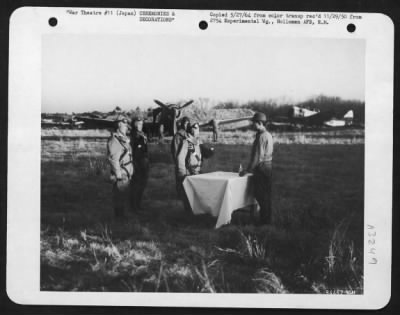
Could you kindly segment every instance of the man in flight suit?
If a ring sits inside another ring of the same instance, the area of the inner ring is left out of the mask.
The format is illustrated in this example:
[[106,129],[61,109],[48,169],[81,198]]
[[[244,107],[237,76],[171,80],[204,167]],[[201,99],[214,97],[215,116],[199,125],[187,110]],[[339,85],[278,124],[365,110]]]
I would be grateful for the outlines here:
[[258,112],[253,116],[253,126],[257,133],[253,143],[250,161],[246,170],[241,172],[240,175],[243,176],[247,173],[253,173],[254,191],[256,199],[260,207],[260,224],[271,224],[272,205],[271,202],[272,197],[271,193],[272,175],[272,165],[273,143],[272,135],[268,132],[265,126],[267,119],[265,114]]
[[178,168],[182,170],[185,169],[185,176],[196,175],[200,174],[203,159],[202,155],[201,144],[200,140],[199,135],[200,130],[199,123],[193,123],[188,129],[186,141],[184,141],[181,149],[177,155],[178,161]]
[[187,170],[184,163],[182,163],[180,157],[182,157],[181,152],[184,146],[187,147],[188,131],[190,125],[190,121],[188,117],[183,117],[180,122],[179,128],[177,132],[174,136],[171,143],[171,151],[173,160],[175,165],[175,169],[176,187],[178,197],[183,201],[184,207],[187,212],[191,212],[190,206],[188,201],[182,184],[184,180],[187,175]]
[[141,210],[141,203],[143,194],[148,181],[149,173],[148,142],[147,138],[143,130],[143,121],[141,117],[135,117],[132,122],[132,126],[130,140],[133,156],[133,161],[135,172],[132,178],[131,186],[132,190],[131,195],[131,204],[132,210],[136,212]]
[[107,145],[108,158],[111,168],[111,179],[113,182],[113,196],[114,212],[116,217],[123,217],[125,205],[129,200],[128,196],[130,189],[130,183],[134,170],[132,162],[132,155],[130,141],[126,134],[128,129],[128,119],[122,115],[118,115],[116,122],[116,130],[109,139]]

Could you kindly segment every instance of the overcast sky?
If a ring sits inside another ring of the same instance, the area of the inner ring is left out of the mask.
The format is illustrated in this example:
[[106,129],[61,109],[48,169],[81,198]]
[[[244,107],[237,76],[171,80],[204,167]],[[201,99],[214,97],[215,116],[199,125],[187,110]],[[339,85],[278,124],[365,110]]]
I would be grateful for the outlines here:
[[202,97],[220,101],[233,101],[244,102],[250,100],[284,99],[296,102],[321,94],[349,99],[364,100],[365,63],[365,44],[363,40],[291,38],[260,38],[216,37],[210,38],[191,36],[184,37],[128,35],[47,35],[43,37],[42,56],[42,112],[79,112],[96,110],[107,111],[119,106],[125,110],[141,107],[154,106],[153,99],[159,99],[165,102],[173,102]]

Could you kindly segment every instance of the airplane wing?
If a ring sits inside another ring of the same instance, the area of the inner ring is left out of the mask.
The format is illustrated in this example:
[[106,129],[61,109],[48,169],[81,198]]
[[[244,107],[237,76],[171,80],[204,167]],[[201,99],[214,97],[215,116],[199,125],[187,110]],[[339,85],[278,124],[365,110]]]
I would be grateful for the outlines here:
[[111,122],[114,123],[115,121],[115,120],[103,118],[96,118],[86,117],[78,116],[77,115],[76,120],[81,121],[89,121],[100,122],[107,123]]
[[219,125],[232,123],[246,120],[250,120],[254,117],[252,116],[246,116],[248,117],[236,118],[232,119],[220,120],[218,122]]
[[115,126],[115,121],[110,119],[96,118],[87,117],[81,116],[77,116],[75,117],[77,121],[82,121],[84,122],[86,126],[97,128],[111,128]]
[[290,126],[290,123],[288,122],[277,122],[273,121],[269,124],[276,126]]
[[52,126],[69,126],[70,124],[66,122],[61,122],[47,121],[43,121],[42,120],[41,125]]
[[331,118],[329,117],[327,117],[326,113],[317,113],[317,114],[306,117],[293,117],[289,120],[291,120],[291,122],[296,123],[303,125],[312,126],[319,126],[323,125],[324,121],[325,121]]
[[199,123],[199,126],[202,127],[211,126],[213,125],[213,121],[216,121],[219,127],[221,125],[233,123],[248,120],[250,120],[254,117],[252,116],[246,116],[248,117],[237,118],[221,120],[215,119],[211,119],[211,120],[207,122],[203,122]]

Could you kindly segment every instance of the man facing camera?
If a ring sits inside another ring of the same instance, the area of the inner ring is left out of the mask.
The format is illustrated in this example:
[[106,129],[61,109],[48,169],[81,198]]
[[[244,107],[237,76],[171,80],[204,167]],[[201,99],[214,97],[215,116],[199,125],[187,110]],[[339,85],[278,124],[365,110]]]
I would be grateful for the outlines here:
[[256,131],[256,136],[252,148],[250,161],[246,170],[240,173],[240,176],[244,176],[247,173],[253,173],[254,189],[255,197],[260,207],[260,224],[271,224],[272,204],[272,197],[271,193],[272,179],[272,165],[273,143],[272,135],[267,131],[266,126],[267,119],[264,113],[257,112],[253,117],[253,126]]
[[127,132],[129,127],[127,118],[123,115],[119,115],[116,121],[116,130],[109,139],[107,145],[108,160],[111,167],[111,178],[113,182],[113,200],[115,217],[124,217],[124,207],[128,202],[128,198],[130,187],[130,181],[134,172],[134,168],[132,162],[132,152],[129,138],[127,136]]
[[176,187],[178,198],[182,200],[184,207],[185,211],[189,213],[191,212],[191,208],[186,196],[183,186],[183,181],[187,175],[187,170],[184,162],[182,162],[183,152],[182,150],[187,147],[188,143],[188,136],[189,138],[188,130],[190,126],[190,119],[187,117],[183,117],[179,124],[179,128],[177,132],[174,136],[171,143],[171,152],[175,166],[175,171]]

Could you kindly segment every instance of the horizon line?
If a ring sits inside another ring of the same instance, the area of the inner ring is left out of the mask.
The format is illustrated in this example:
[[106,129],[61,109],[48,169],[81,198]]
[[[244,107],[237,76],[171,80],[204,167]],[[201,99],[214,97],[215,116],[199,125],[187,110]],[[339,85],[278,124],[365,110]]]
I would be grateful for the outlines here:
[[[194,102],[204,100],[208,100],[208,102],[213,104],[201,104],[211,109],[222,104],[226,103],[230,104],[234,104],[240,107],[253,103],[266,103],[266,105],[287,106],[294,106],[321,98],[330,99],[338,99],[343,102],[350,102],[365,103],[365,99],[349,98],[343,98],[339,96],[328,96],[323,94],[319,94],[314,96],[310,96],[301,100],[294,101],[289,98],[285,101],[285,97],[272,98],[260,100],[249,100],[245,101],[231,100],[223,100],[223,101],[206,97],[201,97],[193,98]],[[121,110],[125,112],[135,110],[139,107],[140,110],[148,110],[158,106],[156,105],[145,107],[138,105],[130,107],[130,109],[125,109],[120,105],[113,105],[109,107],[109,111],[113,111],[117,107],[121,108]],[[68,113],[68,111],[64,112],[56,111],[58,112],[46,111],[41,110],[41,113]],[[189,98],[185,98],[171,103],[180,103],[189,100]],[[91,110],[86,110],[82,112],[91,112],[95,111],[104,112],[97,109]],[[171,104],[170,102],[166,102],[166,104]],[[151,102],[154,102],[153,98]],[[75,111],[71,111],[72,114]]]

